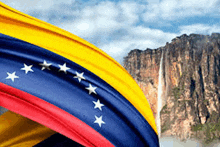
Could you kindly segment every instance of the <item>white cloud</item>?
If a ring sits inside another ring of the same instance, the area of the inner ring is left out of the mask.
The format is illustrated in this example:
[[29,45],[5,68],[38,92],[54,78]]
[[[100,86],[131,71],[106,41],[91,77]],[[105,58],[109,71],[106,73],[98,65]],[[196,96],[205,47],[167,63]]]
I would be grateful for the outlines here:
[[119,10],[117,6],[114,3],[110,2],[102,2],[94,6],[88,6],[79,11],[78,14],[74,20],[70,22],[59,24],[58,25],[58,26],[79,36],[85,38],[93,37],[100,34],[103,35],[107,36],[108,35],[112,32],[122,27],[122,25],[117,19],[119,15]]
[[161,2],[159,1],[161,0],[147,0],[148,4],[157,3]]
[[178,34],[185,34],[190,35],[188,34],[194,33],[199,34],[210,35],[211,33],[220,32],[220,26],[216,25],[212,25],[200,24],[193,24],[191,25],[181,26],[179,27],[180,33]]
[[80,37],[85,38],[91,36],[95,34],[96,30],[95,24],[90,20],[88,19],[83,19],[85,20],[81,20],[71,23],[72,22],[68,23],[63,23],[59,25],[59,27],[70,32],[71,32],[76,35]]
[[175,33],[163,32],[162,30],[156,29],[151,29],[146,27],[140,26],[136,26],[138,27],[134,27],[130,28],[129,32],[129,36],[130,35],[136,38],[140,38],[139,37],[147,39],[156,40],[159,42],[161,39],[162,41],[162,42],[166,40],[171,39],[177,35]]
[[122,63],[122,57],[126,56],[129,51],[133,49],[139,49],[143,50],[147,48],[155,49],[159,47],[164,46],[166,42],[170,42],[171,40],[177,36],[177,34],[164,32],[160,30],[156,29],[152,29],[140,26],[136,26],[138,27],[132,27],[128,28],[127,32],[128,33],[122,36],[121,36],[119,40],[114,40],[106,44],[102,44],[98,45],[98,47],[105,51],[119,62]]
[[88,6],[82,9],[77,17],[73,22],[60,24],[60,27],[77,35],[91,42],[103,50],[122,64],[123,55],[124,56],[131,50],[136,48],[141,49],[151,48],[154,49],[165,45],[165,43],[171,41],[178,34],[172,33],[164,32],[158,29],[151,29],[147,27],[134,25],[139,21],[139,15],[143,10],[143,5],[132,2],[121,2],[117,3],[109,2],[101,2],[94,6]]
[[145,50],[143,49],[150,48],[154,49],[165,45],[165,43],[171,41],[178,34],[172,33],[164,32],[158,29],[151,29],[147,27],[134,25],[139,21],[139,15],[143,10],[143,5],[132,2],[121,2],[117,3],[109,2],[102,2],[94,6],[88,6],[80,10],[79,14],[76,19],[72,22],[60,24],[59,27],[71,32],[81,37],[94,44],[101,49],[117,60],[118,62],[122,63],[123,57],[126,56],[129,51],[135,48]]
[[0,1],[22,12],[27,13],[31,10],[33,10],[33,8],[39,10],[43,10],[48,9],[54,6],[54,5],[65,4],[70,4],[74,1],[70,0],[63,0],[65,1],[61,0],[30,0],[32,1],[28,0],[2,0]]
[[94,10],[97,14],[97,16],[101,16],[110,18],[114,18],[118,16],[119,12],[118,8],[117,8],[115,3],[107,1],[108,2],[102,2],[97,5],[93,7],[92,6],[93,12]]
[[143,21],[144,19],[147,23],[148,22],[167,21],[179,19],[182,19],[186,17],[203,16],[209,14],[215,14],[217,11],[219,14],[219,4],[218,0],[172,0],[163,0],[159,3],[149,3],[146,7],[146,11],[143,15]]
[[26,0],[2,0],[7,4],[24,12],[35,16],[46,21],[64,29],[78,36],[83,38],[101,48],[111,56],[121,63],[124,56],[131,50],[136,48],[141,49],[151,48],[154,49],[165,45],[166,42],[170,42],[174,38],[185,33],[189,35],[191,33],[211,34],[213,32],[220,32],[220,27],[216,25],[210,25],[198,24],[182,26],[178,27],[177,33],[173,33],[165,32],[159,29],[152,29],[147,27],[147,23],[144,24],[141,19],[142,14],[144,13],[143,17],[146,22],[153,22],[165,24],[177,19],[181,19],[187,17],[204,15],[212,13],[219,10],[215,9],[218,5],[217,0],[164,0],[160,1],[149,0],[136,2],[132,1],[121,1],[117,2],[105,1],[99,1],[95,0],[92,2],[83,2],[79,0],[76,1],[72,0],[49,0],[45,1],[41,0],[36,0],[32,1]]
[[121,15],[119,19],[123,20],[122,22],[126,23],[127,24],[134,24],[138,22],[140,18],[139,17],[139,13],[142,13],[144,9],[144,5],[139,4],[135,2],[120,2],[118,5],[121,10]]

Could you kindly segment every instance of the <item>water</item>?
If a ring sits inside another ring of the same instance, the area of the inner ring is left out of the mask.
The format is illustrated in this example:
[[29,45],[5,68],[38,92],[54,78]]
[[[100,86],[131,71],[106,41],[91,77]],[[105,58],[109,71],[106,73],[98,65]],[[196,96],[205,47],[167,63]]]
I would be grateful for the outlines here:
[[157,109],[157,117],[156,121],[157,123],[158,137],[162,136],[161,135],[161,123],[160,116],[160,112],[162,108],[162,96],[163,90],[162,92],[163,88],[162,90],[163,83],[162,85],[163,75],[162,77],[163,71],[163,67],[162,69],[163,61],[163,52],[162,54],[160,64],[159,73],[159,77],[158,90],[158,94]]

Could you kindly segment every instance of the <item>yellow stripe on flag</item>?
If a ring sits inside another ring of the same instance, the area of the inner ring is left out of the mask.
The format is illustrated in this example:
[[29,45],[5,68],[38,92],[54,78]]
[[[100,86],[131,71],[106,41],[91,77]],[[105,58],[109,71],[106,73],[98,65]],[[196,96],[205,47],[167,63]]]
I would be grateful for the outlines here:
[[149,123],[156,132],[156,127],[155,122],[152,111],[148,102],[140,88],[131,76],[127,72],[123,67],[112,58],[104,52],[93,45],[82,39],[70,33],[52,25],[27,15],[20,12],[16,10],[11,8],[0,2],[0,33],[14,37],[44,48],[60,55],[82,66],[97,75],[113,87],[125,97],[144,117]]
[[0,146],[3,147],[28,147],[33,146],[44,140],[52,135],[56,133],[56,132],[44,126],[33,121],[18,114],[14,113],[10,111],[8,111],[6,112],[0,116],[0,130],[1,134],[0,141]]

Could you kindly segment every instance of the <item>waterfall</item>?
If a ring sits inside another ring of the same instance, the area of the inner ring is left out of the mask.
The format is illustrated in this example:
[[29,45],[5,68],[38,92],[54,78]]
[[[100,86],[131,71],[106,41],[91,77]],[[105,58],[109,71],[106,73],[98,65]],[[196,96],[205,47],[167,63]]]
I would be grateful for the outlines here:
[[162,87],[163,85],[162,83],[163,77],[162,73],[163,75],[163,67],[162,69],[163,61],[163,51],[162,53],[160,63],[159,73],[159,77],[158,81],[159,79],[158,88],[158,94],[157,109],[157,120],[156,118],[157,125],[158,135],[160,138],[161,134],[161,123],[160,116],[160,112],[162,108],[162,97],[163,91]]

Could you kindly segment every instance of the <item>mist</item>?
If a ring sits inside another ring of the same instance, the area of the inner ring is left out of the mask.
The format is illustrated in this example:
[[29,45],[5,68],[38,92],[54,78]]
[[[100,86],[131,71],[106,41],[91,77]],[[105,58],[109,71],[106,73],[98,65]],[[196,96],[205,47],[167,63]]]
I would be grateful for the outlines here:
[[202,144],[203,143],[197,140],[190,140],[182,141],[178,139],[170,137],[162,137],[164,138],[160,138],[160,147],[220,147],[220,142],[215,141],[211,143],[206,145]]

